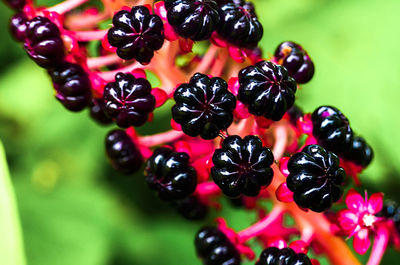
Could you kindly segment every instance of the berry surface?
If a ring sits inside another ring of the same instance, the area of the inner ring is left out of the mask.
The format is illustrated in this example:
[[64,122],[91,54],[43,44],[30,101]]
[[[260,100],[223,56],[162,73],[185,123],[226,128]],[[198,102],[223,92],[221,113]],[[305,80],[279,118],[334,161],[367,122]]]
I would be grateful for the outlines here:
[[102,99],[93,99],[90,106],[90,117],[98,123],[102,125],[106,125],[112,123],[112,119],[105,114],[105,107],[104,100]]
[[178,212],[185,218],[189,220],[199,220],[205,218],[208,213],[208,209],[207,205],[203,204],[197,197],[198,196],[189,196],[181,200],[177,201],[174,205]]
[[359,136],[354,136],[352,140],[350,149],[348,151],[343,154],[343,157],[363,167],[367,167],[371,162],[373,158],[373,150],[371,146],[365,141],[365,139]]
[[12,35],[15,40],[20,42],[24,41],[25,37],[25,33],[27,28],[27,24],[28,20],[26,16],[22,13],[18,13],[11,17],[9,24],[9,28]]
[[261,254],[260,258],[256,265],[312,265],[311,261],[306,254],[300,253],[296,253],[293,249],[286,247],[288,248],[279,249],[275,247],[266,248]]

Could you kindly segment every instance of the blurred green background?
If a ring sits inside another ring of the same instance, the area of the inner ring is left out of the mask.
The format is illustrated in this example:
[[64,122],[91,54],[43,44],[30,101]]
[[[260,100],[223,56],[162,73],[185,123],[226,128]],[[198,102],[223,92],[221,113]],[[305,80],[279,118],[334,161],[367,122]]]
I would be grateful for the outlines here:
[[[7,26],[11,12],[1,3],[0,8],[0,32],[2,39],[0,46],[0,137],[5,147],[12,183],[15,190],[28,265],[139,265],[196,265],[201,263],[195,257],[192,241],[195,233],[203,223],[191,223],[184,220],[166,205],[162,203],[147,189],[142,176],[124,177],[114,172],[106,161],[103,144],[104,138],[109,128],[100,127],[90,120],[86,112],[75,114],[67,111],[54,99],[51,85],[44,71],[28,60],[20,46],[9,38]],[[400,201],[400,137],[398,133],[400,126],[399,103],[400,91],[400,34],[400,0],[261,0],[256,2],[258,14],[264,26],[264,37],[261,45],[266,54],[271,54],[281,41],[292,40],[302,44],[308,51],[317,66],[314,79],[297,93],[299,105],[309,112],[323,104],[335,105],[347,115],[355,131],[365,137],[375,150],[375,162],[362,174],[362,179],[369,192],[384,191],[386,196]],[[228,224],[239,230],[254,221],[254,215],[226,208],[220,214],[228,217]],[[10,245],[9,239],[3,233],[0,237],[0,265],[9,265],[1,246]],[[385,257],[383,264],[399,264],[400,254],[390,250]],[[7,198],[3,192],[0,196],[0,209]],[[167,114],[158,112],[155,119],[159,121]],[[7,213],[1,212],[0,219],[7,219]],[[208,222],[218,214],[213,212]]]

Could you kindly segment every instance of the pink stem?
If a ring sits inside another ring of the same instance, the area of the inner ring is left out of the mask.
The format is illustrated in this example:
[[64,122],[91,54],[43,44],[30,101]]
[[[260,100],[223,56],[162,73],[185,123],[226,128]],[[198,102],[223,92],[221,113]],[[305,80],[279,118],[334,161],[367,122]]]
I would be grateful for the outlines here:
[[108,29],[104,29],[106,30],[102,30],[84,31],[72,31],[73,36],[78,40],[76,41],[85,42],[95,40],[102,40],[107,33],[108,31]]
[[104,72],[101,72],[97,73],[101,78],[108,82],[113,81],[114,81],[115,75],[116,74],[120,72],[127,73],[125,72],[130,72],[138,68],[144,69],[145,67],[139,63],[137,62],[136,62],[129,65],[127,66],[116,70]]
[[78,14],[70,14],[66,17],[65,21],[65,25],[67,29],[74,30],[91,29],[97,27],[98,23],[99,23],[104,20],[106,20],[109,16],[108,12],[98,13],[100,14],[89,15],[84,13]]
[[93,69],[94,68],[99,68],[105,66],[115,64],[122,63],[125,61],[119,57],[115,54],[110,54],[104,56],[88,58],[87,60],[87,64],[89,68]]
[[272,223],[273,223],[283,214],[284,210],[284,208],[279,206],[274,206],[273,210],[265,217],[256,223],[249,227],[239,232],[238,233],[238,237],[240,242],[243,243],[247,241],[252,238],[256,237],[260,235],[266,231]]
[[170,142],[172,142],[184,136],[184,133],[181,131],[170,130],[170,131],[165,132],[149,136],[145,136],[139,137],[139,141],[141,145],[148,146],[154,146]]
[[218,53],[218,57],[211,69],[210,74],[213,76],[221,76],[226,65],[226,62],[228,59],[229,54],[225,48]]
[[384,226],[379,226],[375,236],[373,248],[370,255],[367,265],[379,265],[387,247],[389,239],[389,233],[388,229]]
[[194,69],[191,75],[192,75],[198,72],[203,73],[205,73],[210,67],[210,66],[212,63],[219,48],[219,47],[216,46],[212,44],[211,43],[206,53],[201,60],[200,64]]
[[273,149],[274,159],[278,161],[280,160],[284,153],[286,148],[288,135],[287,128],[283,125],[278,125],[278,126],[274,128],[275,143],[274,144]]
[[50,12],[56,12],[61,15],[83,4],[89,0],[66,0],[68,1],[63,1],[63,2],[54,6],[47,8],[46,10]]
[[195,194],[199,196],[206,197],[214,195],[219,195],[221,192],[220,188],[213,182],[202,182],[204,183],[199,183],[196,188]]

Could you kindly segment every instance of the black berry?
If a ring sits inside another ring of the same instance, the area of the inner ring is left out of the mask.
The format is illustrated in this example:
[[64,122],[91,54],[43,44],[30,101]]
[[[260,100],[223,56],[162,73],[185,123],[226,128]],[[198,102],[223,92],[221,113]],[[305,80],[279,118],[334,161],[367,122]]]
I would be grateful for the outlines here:
[[369,144],[365,141],[365,139],[359,136],[354,136],[352,140],[351,146],[349,150],[343,154],[343,157],[353,162],[358,165],[363,167],[367,167],[369,165],[373,158],[373,150]]
[[322,147],[318,145],[311,145],[304,147],[302,151],[294,154],[288,161],[288,169],[290,173],[287,178],[287,186],[294,194],[294,200],[299,207],[311,209],[311,210],[317,212],[322,212],[329,209],[333,203],[339,200],[343,193],[343,185],[345,178],[345,171],[339,165],[339,158],[333,153],[326,150]]
[[291,41],[287,41],[280,44],[277,48],[275,52],[275,60],[280,64],[284,66],[288,71],[290,76],[291,76],[295,79],[297,83],[301,84],[306,83],[311,80],[314,74],[314,64],[313,62],[305,50],[299,45]]
[[20,42],[24,41],[25,37],[25,33],[27,28],[27,24],[28,20],[24,13],[18,13],[11,17],[9,24],[9,27],[11,34],[14,38],[15,40]]
[[293,249],[286,247],[288,248],[279,249],[275,247],[268,247],[261,253],[260,258],[256,265],[313,265],[308,257],[308,256],[302,253],[296,253]]
[[274,160],[272,152],[268,148],[264,147],[261,141],[257,136],[250,135],[243,138],[236,136],[228,136],[222,143],[221,149],[217,149],[214,153],[212,159],[214,165],[211,169],[211,175],[215,183],[220,187],[224,194],[230,197],[237,197],[241,195],[252,196],[257,196],[262,186],[267,186],[271,183],[273,176],[273,171],[270,167]]
[[263,35],[263,28],[260,22],[259,22],[255,13],[254,6],[252,3],[240,0],[233,3],[228,3],[222,6],[219,10],[221,20],[217,31],[219,35],[228,41],[228,42],[240,47],[246,48],[251,47],[255,47],[261,39]]
[[54,67],[62,63],[64,56],[64,45],[60,35],[60,32],[57,26],[47,18],[39,16],[34,18],[28,22],[28,26],[26,30],[26,36],[24,46],[26,51],[31,58],[40,66],[45,68],[49,68]]
[[203,261],[204,265],[240,265],[241,263],[240,254],[224,233],[217,228],[213,227],[205,227],[200,230],[197,234],[195,238],[195,243],[196,251],[198,255]]
[[105,110],[106,114],[114,119],[118,126],[125,128],[132,126],[141,126],[147,121],[149,113],[153,111],[155,107],[155,99],[151,92],[151,85],[146,79],[140,78],[136,78],[131,74],[117,73],[115,77],[115,82],[108,83],[105,87],[104,92]]
[[268,61],[262,61],[252,66],[246,67],[239,72],[239,83],[238,100],[247,105],[250,113],[259,116],[263,116],[268,119],[276,121],[280,120],[288,109],[293,106],[295,100],[296,84],[295,80],[289,76],[287,70],[283,67]]
[[159,16],[150,14],[149,10],[144,6],[134,6],[129,13],[129,11],[123,10],[116,13],[113,18],[113,26],[108,32],[108,40],[111,45],[117,48],[117,55],[121,58],[126,60],[135,59],[142,64],[148,64],[154,55],[154,51],[158,50],[162,47],[164,40],[164,30],[163,23]]
[[160,147],[154,151],[153,155],[148,159],[145,171],[146,181],[151,189],[156,190],[160,198],[165,201],[178,200],[182,200],[194,192],[197,184],[197,174],[194,168],[189,165],[189,155],[183,152],[174,152],[171,148],[165,147]]
[[167,10],[167,17],[168,21],[177,33],[179,35],[185,38],[189,38],[195,41],[205,40],[210,38],[212,33],[216,30],[220,21],[220,17],[218,11],[218,4],[213,0],[165,0],[165,6]]
[[136,172],[140,169],[143,162],[143,158],[139,150],[136,145],[126,133],[125,131],[121,130],[112,130],[107,134],[105,142],[106,149],[106,153],[113,167],[117,170],[125,174],[131,174]]
[[227,129],[231,124],[233,120],[233,111],[236,105],[236,99],[234,95],[228,91],[228,85],[223,79],[216,77],[210,79],[207,75],[196,73],[191,79],[189,83],[182,84],[175,90],[174,97],[176,104],[172,109],[172,116],[175,121],[182,125],[182,129],[184,133],[192,137],[200,135],[204,139],[212,139],[218,136],[220,130]]
[[347,151],[351,148],[353,137],[353,133],[348,120],[337,108],[329,106],[321,106],[314,111],[311,116],[313,127],[313,135],[317,140],[319,144],[330,151],[340,154]]
[[388,219],[393,221],[394,223],[394,225],[398,233],[400,234],[400,207],[395,201],[389,200],[385,202],[382,209],[377,215],[378,216],[388,218]]
[[112,119],[105,114],[105,108],[104,99],[100,98],[102,99],[93,99],[91,103],[90,110],[90,115],[93,120],[100,124],[105,125],[112,123]]
[[199,220],[205,218],[208,213],[208,209],[207,205],[203,204],[197,197],[198,196],[187,196],[189,197],[182,199],[184,200],[176,201],[174,205],[179,213],[184,217],[189,220]]
[[81,66],[77,64],[64,62],[65,63],[60,64],[54,68],[50,69],[48,72],[52,79],[54,87],[56,91],[56,98],[68,109],[72,111],[79,111],[83,110],[87,106],[88,106],[91,100],[91,84],[89,79],[86,73]]

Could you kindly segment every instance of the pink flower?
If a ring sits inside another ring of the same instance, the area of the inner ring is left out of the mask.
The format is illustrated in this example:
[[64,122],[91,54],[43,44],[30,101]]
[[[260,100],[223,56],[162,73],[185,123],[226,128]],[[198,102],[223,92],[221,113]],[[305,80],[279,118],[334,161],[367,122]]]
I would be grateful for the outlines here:
[[379,221],[379,217],[374,216],[383,208],[383,193],[375,193],[371,195],[369,199],[365,193],[365,199],[352,188],[348,193],[345,201],[348,208],[338,212],[338,220],[340,228],[350,237],[354,236],[353,242],[353,246],[356,252],[362,255],[366,253],[370,246],[371,242],[369,237],[370,231],[374,231],[375,227],[374,226],[377,221]]

